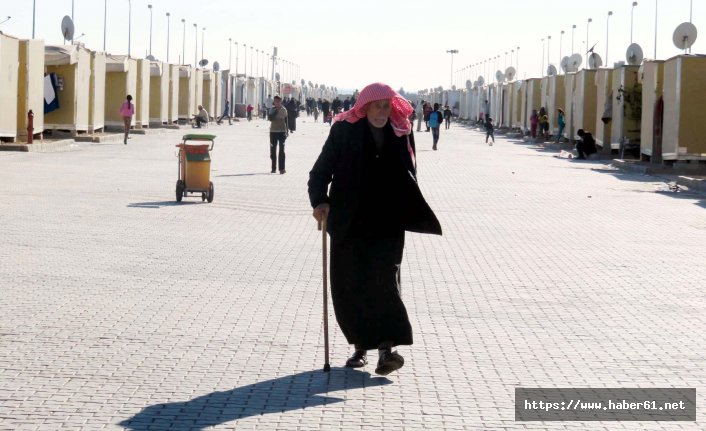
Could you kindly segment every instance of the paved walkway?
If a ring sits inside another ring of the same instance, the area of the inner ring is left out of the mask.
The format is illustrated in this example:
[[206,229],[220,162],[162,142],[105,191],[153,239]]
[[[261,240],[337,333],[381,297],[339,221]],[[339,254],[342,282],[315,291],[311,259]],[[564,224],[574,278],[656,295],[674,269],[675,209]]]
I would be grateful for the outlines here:
[[[128,144],[79,144],[78,152],[0,154],[0,430],[111,429],[154,430],[216,429],[302,430],[459,429],[704,429],[706,378],[706,197],[672,192],[654,178],[620,173],[599,162],[571,162],[527,145],[499,138],[491,148],[479,133],[457,126],[441,133],[440,151],[432,152],[430,133],[417,134],[420,185],[444,227],[444,237],[409,235],[403,267],[403,292],[415,333],[415,346],[399,349],[407,361],[403,369],[385,379],[373,375],[374,364],[362,372],[340,369],[351,350],[334,324],[332,332],[332,374],[323,375],[320,238],[308,204],[305,180],[330,127],[300,120],[297,131],[287,141],[287,175],[270,175],[266,123],[262,121],[210,127],[218,136],[213,155],[214,203],[190,198],[178,205],[173,201],[177,167],[174,148],[181,132],[133,137]],[[560,422],[514,422],[514,388],[523,387],[696,387],[700,423]]]

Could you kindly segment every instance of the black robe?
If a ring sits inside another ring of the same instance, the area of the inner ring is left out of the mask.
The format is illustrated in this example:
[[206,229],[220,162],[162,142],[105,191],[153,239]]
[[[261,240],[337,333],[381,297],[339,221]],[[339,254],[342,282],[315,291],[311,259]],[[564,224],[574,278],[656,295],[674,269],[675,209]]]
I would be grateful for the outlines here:
[[[319,157],[310,173],[309,194],[313,208],[327,201],[331,207],[328,220],[328,231],[331,237],[331,254],[330,263],[332,296],[336,318],[348,342],[366,350],[377,348],[381,342],[390,342],[393,346],[413,344],[412,329],[400,294],[399,271],[403,253],[405,231],[441,234],[440,224],[422,196],[416,182],[416,171],[410,150],[414,151],[414,137],[397,137],[389,124],[384,127],[385,143],[380,151],[376,147],[366,119],[355,123],[339,122],[334,125]],[[330,193],[326,193],[330,182]]]

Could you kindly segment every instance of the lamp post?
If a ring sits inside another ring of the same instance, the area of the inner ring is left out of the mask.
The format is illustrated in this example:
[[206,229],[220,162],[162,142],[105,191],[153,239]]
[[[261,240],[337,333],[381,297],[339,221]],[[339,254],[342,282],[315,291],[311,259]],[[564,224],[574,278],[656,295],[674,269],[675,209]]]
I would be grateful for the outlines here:
[[[75,25],[74,10],[74,0],[72,0],[71,3],[71,19],[74,23]],[[71,44],[73,44],[74,40],[73,36],[72,35]]]
[[577,26],[575,25],[576,24],[572,25],[572,29],[571,48],[571,54],[572,56],[575,52],[574,47],[575,46],[574,43],[575,30]]
[[206,28],[204,26],[202,29],[202,52],[201,50],[202,56],[202,62],[205,58],[204,50],[205,38],[205,32]]
[[545,49],[544,38],[541,39],[542,45],[542,61],[540,69],[540,76],[544,76],[545,69],[544,66],[545,61],[544,59],[545,53]]
[[253,46],[250,46],[250,57],[251,63],[250,72],[250,76],[253,76],[252,69],[253,71]]
[[247,45],[243,43],[244,49],[244,74],[246,77],[247,79]]
[[[32,37],[34,40],[35,36],[35,28],[36,8],[36,0],[33,0],[33,4],[32,23]],[[107,0],[105,0],[106,4],[107,6]],[[10,19],[9,15],[8,18],[9,19]],[[104,49],[105,51],[105,46]]]
[[131,0],[128,0],[129,11],[128,28],[128,58],[130,58],[131,52]]
[[239,45],[237,41],[235,42],[236,50],[236,65],[235,67],[236,77],[237,79],[238,72],[239,54]]
[[193,23],[193,26],[195,30],[195,44],[194,63],[194,68],[197,68],[198,66],[197,58],[198,54],[198,27],[197,23]]
[[169,63],[169,56],[170,36],[170,13],[168,12],[166,13],[167,21],[167,41],[166,58],[166,62]]
[[656,61],[657,57],[657,40],[658,20],[658,0],[655,0],[655,26],[654,33],[655,37],[654,46],[654,58]]
[[228,67],[229,73],[231,69],[232,51],[232,38],[230,38],[228,39],[229,43],[229,60]]
[[520,47],[518,46],[516,50],[517,50],[516,63],[516,68],[518,72],[519,70],[519,55]]
[[565,31],[563,30],[561,30],[560,35],[560,39],[559,58],[559,62],[560,66],[563,59],[563,37],[565,33]]
[[181,64],[185,64],[185,19],[182,18],[181,21],[183,25],[183,42],[182,55],[180,61]]
[[632,45],[633,41],[633,32],[634,14],[634,10],[638,3],[637,1],[633,1],[631,11],[631,18],[630,37],[630,42]]
[[[106,49],[106,38],[107,34],[106,30],[107,24],[107,0],[104,0],[104,35],[103,50],[105,53]],[[33,32],[32,36],[34,39],[34,10],[33,13]],[[36,5],[36,0],[34,2]]]
[[609,46],[609,26],[610,18],[613,14],[613,12],[609,10],[607,18],[606,31],[606,49],[605,53],[606,61],[606,66],[608,65],[608,61],[609,55],[608,56]]
[[587,29],[586,46],[586,51],[590,50],[589,49],[588,47],[589,43],[589,35],[590,23],[592,22],[592,18],[588,18],[587,23]]
[[453,86],[453,55],[458,53],[459,51],[456,49],[450,49],[452,50],[447,50],[446,53],[450,53],[451,55],[451,86]]
[[152,54],[152,20],[153,16],[152,5],[148,3],[148,7],[150,15],[150,23],[149,42],[149,56],[153,55]]
[[548,35],[547,38],[547,67],[549,67],[550,63],[550,57],[551,59],[550,51],[551,35]]

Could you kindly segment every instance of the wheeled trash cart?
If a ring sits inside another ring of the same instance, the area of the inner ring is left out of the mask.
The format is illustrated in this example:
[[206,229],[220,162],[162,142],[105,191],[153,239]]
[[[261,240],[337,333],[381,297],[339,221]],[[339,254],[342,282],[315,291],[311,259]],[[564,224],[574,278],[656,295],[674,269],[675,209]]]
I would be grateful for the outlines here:
[[[214,188],[213,184],[210,180],[210,165],[211,161],[210,154],[214,145],[215,135],[199,134],[188,134],[183,137],[183,142],[176,145],[179,149],[178,156],[178,179],[176,185],[176,201],[180,202],[183,197],[188,197],[189,193],[194,194],[200,194],[203,201],[212,202],[214,197]],[[202,142],[210,142],[210,144],[205,144]]]

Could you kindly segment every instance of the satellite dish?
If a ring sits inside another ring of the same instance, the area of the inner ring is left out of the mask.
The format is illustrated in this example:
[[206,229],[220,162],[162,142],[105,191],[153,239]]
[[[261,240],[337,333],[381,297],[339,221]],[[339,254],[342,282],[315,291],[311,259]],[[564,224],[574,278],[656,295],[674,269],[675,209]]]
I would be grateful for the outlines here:
[[145,57],[147,58],[146,59],[150,61],[155,61],[155,57],[153,55],[149,55]]
[[478,86],[483,87],[485,83],[485,80],[483,76],[479,76],[477,80]]
[[697,29],[692,23],[686,22],[679,25],[676,29],[673,36],[673,41],[676,47],[680,49],[685,50],[689,49],[693,45],[696,40],[697,36]]
[[643,51],[640,45],[636,43],[632,43],[628,48],[626,54],[626,59],[629,65],[637,65],[641,64],[644,57],[643,55]]
[[220,71],[220,65],[218,61],[215,61],[213,64],[213,71],[216,72]]
[[72,40],[73,38],[75,29],[73,21],[70,16],[64,16],[61,23],[61,29],[64,40]]
[[204,67],[208,64],[208,60],[204,59],[200,60],[198,64],[202,67]]
[[551,64],[548,67],[546,72],[548,76],[553,76],[557,75],[557,69],[555,65]]
[[601,58],[599,54],[595,53],[593,53],[589,56],[588,60],[588,64],[590,69],[596,69],[600,68],[603,64],[602,58]]
[[513,81],[516,75],[516,69],[513,67],[511,66],[507,68],[505,72],[505,75],[508,81]]
[[502,71],[498,70],[497,72],[496,70],[496,76],[495,74],[496,79],[499,83],[504,81],[505,77]]
[[465,83],[465,88],[470,91],[473,88],[474,84],[474,83],[469,80],[468,79]]
[[566,73],[568,70],[570,66],[570,60],[569,56],[564,56],[561,61],[560,65],[563,72]]
[[275,79],[278,83],[280,80],[280,75],[279,73],[275,73]]
[[581,65],[583,60],[581,55],[577,53],[569,57],[569,71],[572,72],[577,72],[579,69]]

